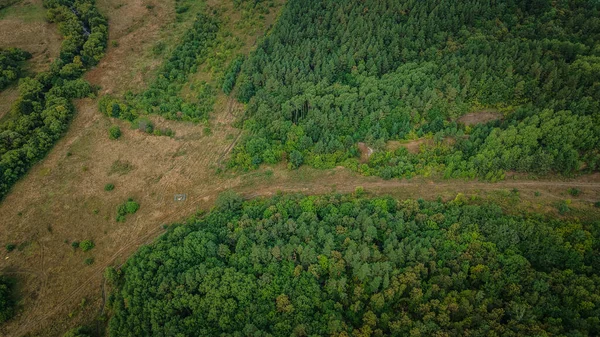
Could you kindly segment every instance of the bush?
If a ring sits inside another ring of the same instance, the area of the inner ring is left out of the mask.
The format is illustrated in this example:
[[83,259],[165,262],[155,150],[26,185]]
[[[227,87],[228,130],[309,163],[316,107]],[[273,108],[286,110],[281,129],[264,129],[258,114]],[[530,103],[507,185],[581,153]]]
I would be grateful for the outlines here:
[[105,191],[110,191],[114,190],[115,187],[114,184],[110,183],[108,184],[106,184],[104,188]]
[[72,248],[76,249],[79,248],[80,244],[78,241],[73,241],[71,244]]
[[152,134],[154,130],[154,123],[150,120],[146,118],[142,118],[137,121],[138,127],[137,125],[138,130],[139,130],[143,132]]
[[7,86],[12,82],[17,80],[21,76],[22,72],[21,66],[24,61],[32,57],[33,56],[29,53],[20,49],[14,48],[10,48],[5,50],[0,49],[0,90],[4,89]]
[[7,252],[12,252],[16,247],[16,245],[11,243],[10,243],[5,246]]
[[121,137],[121,131],[119,127],[120,126],[114,125],[110,127],[109,132],[109,137],[111,140],[115,140]]
[[105,279],[108,281],[109,285],[116,285],[119,279],[119,273],[114,267],[110,266],[106,268],[104,274]]
[[129,214],[134,214],[139,208],[140,207],[138,203],[134,202],[133,199],[129,199],[126,203],[125,205],[126,211]]
[[577,195],[578,197],[581,193],[581,191],[579,189],[575,188],[570,188],[569,190],[569,194],[576,197]]
[[242,65],[245,59],[243,55],[240,55],[233,60],[227,69],[222,87],[223,92],[227,95],[229,95],[233,89],[235,85],[238,76],[241,70]]
[[152,48],[152,52],[154,56],[158,56],[163,53],[163,52],[166,48],[166,46],[165,42],[161,41],[162,42],[159,42],[155,45]]
[[232,190],[228,190],[220,194],[217,198],[215,205],[216,209],[220,211],[232,211],[234,212],[240,210],[243,201],[242,197]]
[[295,150],[290,153],[290,159],[289,157],[290,162],[291,163],[289,163],[292,169],[296,169],[301,166],[304,161],[304,158],[301,152]]
[[87,265],[92,265],[94,262],[94,258],[92,257],[88,258],[87,257],[84,261],[84,264]]
[[570,210],[566,201],[561,201],[558,206],[558,208],[559,214],[563,215],[567,213]]
[[79,245],[83,252],[86,252],[94,248],[95,246],[93,242],[94,241],[88,240],[83,240]]
[[118,206],[117,211],[117,216],[116,220],[119,222],[124,222],[127,214],[133,214],[137,212],[137,211],[140,207],[140,205],[131,198],[129,198],[128,201]]

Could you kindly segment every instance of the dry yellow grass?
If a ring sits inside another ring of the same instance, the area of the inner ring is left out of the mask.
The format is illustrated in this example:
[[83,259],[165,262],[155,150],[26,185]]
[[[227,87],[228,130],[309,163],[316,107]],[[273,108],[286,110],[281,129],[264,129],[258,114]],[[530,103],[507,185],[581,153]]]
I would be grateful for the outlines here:
[[38,72],[46,70],[51,62],[58,56],[62,39],[57,29],[56,25],[45,22],[45,10],[42,5],[42,0],[25,0],[3,10],[0,16],[0,47],[4,48],[13,47],[20,48],[31,53],[33,57],[28,61],[29,69],[33,72]]
[[[15,185],[11,193],[0,204],[0,244],[13,243],[22,244],[19,250],[1,254],[0,271],[17,276],[20,283],[21,309],[16,317],[0,328],[1,336],[59,336],[70,328],[85,323],[96,324],[95,318],[102,312],[103,294],[103,271],[108,266],[121,264],[141,245],[150,241],[162,232],[162,225],[182,220],[199,209],[208,210],[221,190],[234,189],[247,197],[268,196],[280,191],[309,193],[352,192],[359,185],[374,194],[391,194],[401,198],[419,197],[452,199],[460,192],[469,195],[492,196],[517,188],[521,191],[522,208],[544,211],[550,203],[566,198],[564,194],[569,187],[577,187],[583,192],[582,197],[574,202],[575,207],[589,207],[589,202],[600,197],[600,176],[591,176],[569,182],[508,180],[497,184],[457,181],[436,182],[424,179],[384,181],[377,178],[359,176],[345,169],[317,170],[306,168],[292,172],[278,166],[244,174],[215,174],[218,161],[228,150],[238,131],[230,125],[234,118],[231,112],[241,110],[241,106],[219,93],[211,121],[211,135],[205,134],[202,125],[169,121],[156,117],[151,117],[157,125],[175,130],[175,138],[151,136],[129,128],[127,123],[108,119],[97,111],[97,101],[87,99],[76,102],[78,112],[67,133],[44,160],[31,169],[28,175]],[[99,67],[87,77],[94,83],[102,85],[104,91],[120,93],[130,87],[128,70],[138,62],[136,55],[128,50],[133,47],[143,53],[152,47],[152,40],[133,46],[140,35],[162,36],[161,31],[169,21],[154,22],[149,11],[138,16],[140,24],[130,32],[126,21],[113,23],[111,31],[120,43],[119,47],[111,48]],[[140,210],[122,223],[115,222],[116,207],[130,196],[141,204]],[[89,252],[74,251],[68,243],[91,238],[97,246]],[[117,142],[109,140],[107,130],[112,123],[120,124],[123,135]],[[125,13],[125,6],[141,9],[136,1],[108,12],[112,23]],[[110,173],[115,161],[127,162],[132,169],[122,174]],[[188,194],[186,202],[175,202],[173,196],[180,193]],[[99,4],[107,11],[115,2],[98,0]],[[116,189],[107,193],[103,188],[106,183],[113,183]],[[95,257],[95,263],[89,267],[84,264],[84,258]],[[534,197],[534,191],[541,191],[541,197]]]
[[[62,38],[58,32],[56,25],[47,23],[44,18],[45,11],[40,0],[29,0],[27,1],[22,1],[0,11],[0,48],[10,48],[8,47],[20,48],[31,53],[33,57],[26,64],[25,70],[31,73],[36,73],[47,70],[50,64],[59,55]],[[18,96],[18,92],[15,84],[0,92],[0,118],[6,115],[9,111],[12,104]]]
[[[0,243],[17,242],[20,248],[0,259],[0,271],[18,277],[21,300],[17,316],[0,328],[0,336],[38,335],[43,336],[62,335],[69,327],[93,320],[97,316],[102,272],[106,266],[123,260],[142,243],[158,234],[163,223],[169,223],[195,211],[199,207],[208,207],[217,194],[229,186],[240,184],[240,179],[220,178],[214,174],[217,162],[230,146],[228,135],[238,132],[230,126],[233,119],[231,111],[242,108],[219,93],[217,100],[217,112],[211,122],[211,135],[205,135],[203,125],[167,121],[159,117],[151,117],[159,127],[169,127],[177,132],[174,138],[151,136],[132,129],[125,122],[110,120],[98,112],[96,100],[87,99],[76,102],[77,113],[66,134],[43,161],[33,167],[0,204]],[[102,87],[101,91],[119,94],[131,89],[142,90],[147,80],[143,77],[160,64],[151,54],[151,49],[159,40],[174,45],[183,31],[172,32],[170,27],[174,17],[174,1],[157,2],[147,8],[149,1],[135,1],[122,4],[111,0],[98,0],[100,9],[109,15],[111,40],[117,41],[118,46],[111,46],[100,64],[86,75],[87,80]],[[116,207],[129,197],[134,197],[143,206],[135,216],[130,216],[125,223],[116,223]],[[93,239],[97,247],[85,254],[71,248],[69,242]],[[107,128],[114,123],[120,124],[124,135],[117,141],[108,140]],[[132,169],[122,174],[111,174],[111,168],[116,161],[127,162]],[[174,203],[173,196],[177,193],[188,193],[188,202]],[[103,190],[105,183],[112,183],[117,187],[111,193]],[[82,261],[92,255],[96,263],[87,267]],[[88,304],[80,306],[85,297]]]

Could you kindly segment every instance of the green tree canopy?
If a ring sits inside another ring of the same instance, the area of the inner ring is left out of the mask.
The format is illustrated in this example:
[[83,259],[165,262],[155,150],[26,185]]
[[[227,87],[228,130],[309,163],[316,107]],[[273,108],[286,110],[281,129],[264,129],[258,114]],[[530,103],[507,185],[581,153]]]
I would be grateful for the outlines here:
[[110,334],[117,336],[155,335],[160,336],[299,336],[322,335],[345,336],[436,335],[459,336],[515,336],[538,335],[593,336],[600,333],[600,260],[598,252],[599,223],[586,224],[548,219],[537,215],[508,216],[496,205],[464,205],[460,198],[446,204],[419,200],[398,201],[392,198],[363,199],[347,195],[312,197],[278,195],[274,198],[243,202],[237,213],[221,207],[194,223],[172,227],[152,245],[143,247],[123,266],[112,306],[114,314],[110,321]]

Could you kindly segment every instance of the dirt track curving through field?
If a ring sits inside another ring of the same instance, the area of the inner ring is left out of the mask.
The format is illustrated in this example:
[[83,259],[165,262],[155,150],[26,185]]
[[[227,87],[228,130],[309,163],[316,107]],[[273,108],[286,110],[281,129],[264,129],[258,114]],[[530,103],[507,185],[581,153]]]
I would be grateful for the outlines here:
[[[516,207],[541,212],[556,212],[556,204],[562,200],[572,199],[572,207],[595,211],[591,204],[600,200],[600,174],[588,175],[573,179],[551,180],[532,180],[516,177],[495,183],[460,180],[438,180],[423,178],[392,180],[361,176],[347,169],[317,170],[305,167],[292,171],[286,169],[284,164],[242,174],[216,173],[219,163],[228,156],[241,131],[232,127],[226,99],[222,99],[224,108],[214,118],[223,122],[214,125],[211,135],[203,135],[201,125],[187,124],[155,118],[156,123],[176,130],[176,138],[150,136],[122,125],[123,135],[119,141],[107,141],[106,130],[112,122],[99,114],[93,100],[83,100],[78,103],[78,113],[68,132],[44,161],[34,167],[28,175],[18,183],[0,206],[0,244],[34,242],[26,249],[7,254],[8,259],[0,259],[0,271],[7,271],[20,278],[31,279],[24,286],[21,313],[0,329],[0,336],[34,335],[59,336],[70,327],[89,323],[101,311],[104,303],[103,272],[107,266],[119,266],[142,245],[151,241],[163,232],[161,225],[180,221],[199,210],[209,210],[220,192],[232,188],[246,198],[267,197],[279,192],[308,194],[351,193],[360,186],[370,195],[391,195],[400,199],[415,198],[452,200],[459,193],[471,196],[505,199],[519,193]],[[143,207],[121,224],[114,220],[115,208],[129,197],[134,197]],[[88,253],[73,250],[69,242],[84,239],[93,239],[97,246]],[[132,170],[122,175],[111,173],[115,160],[131,164]],[[185,193],[188,199],[182,203],[173,201],[173,194]],[[102,191],[105,183],[115,183],[116,189],[110,192]],[[568,193],[569,188],[577,188],[582,193],[575,198]],[[84,266],[83,259],[93,256],[95,265]],[[87,308],[79,308],[83,298],[89,303]]]
[[[509,197],[515,200],[510,208],[555,213],[557,201],[572,199],[572,207],[588,214],[597,214],[591,203],[600,200],[600,174],[584,176],[575,179],[547,180],[508,179],[497,183],[475,181],[430,179],[392,180],[361,176],[347,169],[317,170],[304,167],[290,172],[283,164],[241,174],[216,173],[243,133],[231,125],[244,107],[220,92],[210,124],[211,132],[206,132],[203,125],[170,121],[156,116],[150,117],[158,127],[169,127],[177,133],[174,138],[154,136],[132,129],[128,123],[107,118],[98,112],[96,101],[89,99],[77,101],[77,113],[67,132],[43,161],[33,167],[0,204],[0,246],[8,243],[21,244],[24,248],[5,254],[0,260],[0,271],[17,277],[22,284],[19,314],[0,328],[0,336],[60,336],[70,328],[84,324],[92,324],[105,303],[106,287],[102,275],[107,266],[121,266],[140,246],[152,241],[164,231],[162,225],[182,221],[199,210],[209,210],[220,192],[233,188],[246,198],[267,197],[279,192],[308,194],[351,193],[359,186],[372,195],[391,195],[398,198],[453,199],[458,193],[492,199]],[[168,33],[160,30],[164,13],[173,3],[159,3],[150,11],[142,0],[131,1],[122,6],[120,1],[103,0],[98,2],[111,18],[111,39],[118,40],[118,46],[112,44],[101,64],[86,75],[89,81],[102,87],[101,93],[122,94],[125,90],[144,86],[146,75],[159,65],[150,52],[157,39]],[[116,208],[131,196],[142,205],[140,210],[123,222],[115,222]],[[97,246],[88,252],[72,249],[70,242],[92,239]],[[107,129],[114,124],[120,125],[123,135],[118,141],[108,140]],[[126,163],[129,170],[115,173],[114,163]],[[261,33],[256,31],[244,48],[247,52]],[[174,201],[173,196],[182,193],[188,195],[185,202]],[[578,188],[582,194],[575,197],[568,193],[569,188]],[[116,185],[112,192],[103,191],[107,183]],[[406,145],[417,152],[420,142]],[[95,258],[92,266],[84,264],[85,258]]]
[[[499,191],[509,192],[515,189],[519,191],[523,200],[529,202],[536,199],[534,192],[540,193],[540,202],[547,204],[568,198],[566,191],[570,188],[577,188],[583,193],[576,199],[578,203],[593,202],[600,198],[600,179],[597,175],[566,181],[507,180],[496,183],[457,180],[443,181],[435,181],[422,179],[385,181],[377,178],[359,176],[345,169],[339,168],[334,170],[322,171],[307,169],[291,172],[281,168],[274,168],[271,179],[264,181],[259,171],[242,176],[249,179],[233,179],[221,186],[190,186],[189,203],[181,214],[172,214],[164,220],[171,221],[181,220],[181,217],[193,213],[195,209],[208,209],[220,191],[231,188],[237,191],[247,198],[267,197],[280,192],[288,193],[321,194],[335,192],[350,193],[360,186],[368,193],[375,195],[390,194],[399,197],[420,197],[431,199],[441,196],[445,199],[451,198],[458,193],[482,195]],[[86,272],[86,278],[77,282],[75,286],[63,292],[60,300],[53,303],[52,308],[41,306],[32,308],[19,320],[21,324],[14,330],[6,332],[6,336],[19,336],[28,332],[37,331],[59,315],[68,307],[79,301],[83,297],[95,297],[94,303],[98,303],[97,310],[102,310],[105,293],[103,288],[96,285],[103,284],[103,272],[107,266],[119,265],[142,245],[148,243],[163,232],[160,222],[151,221],[145,223],[139,236],[131,237],[113,252],[106,251],[107,256]],[[46,267],[41,262],[39,271],[31,268],[17,270],[12,273],[29,273],[47,280]],[[56,284],[52,284],[52,279],[44,282],[41,294],[57,291]],[[256,182],[250,181],[253,177],[258,177]]]

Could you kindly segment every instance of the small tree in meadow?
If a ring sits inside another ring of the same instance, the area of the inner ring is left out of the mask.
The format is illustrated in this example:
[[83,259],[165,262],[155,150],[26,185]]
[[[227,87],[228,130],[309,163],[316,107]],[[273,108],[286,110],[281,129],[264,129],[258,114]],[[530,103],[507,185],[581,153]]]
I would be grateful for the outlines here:
[[94,248],[95,246],[93,242],[94,241],[88,240],[84,240],[80,242],[79,247],[83,250],[81,251],[86,252]]
[[119,139],[121,135],[121,131],[119,127],[120,126],[114,125],[109,128],[109,138],[113,140]]

